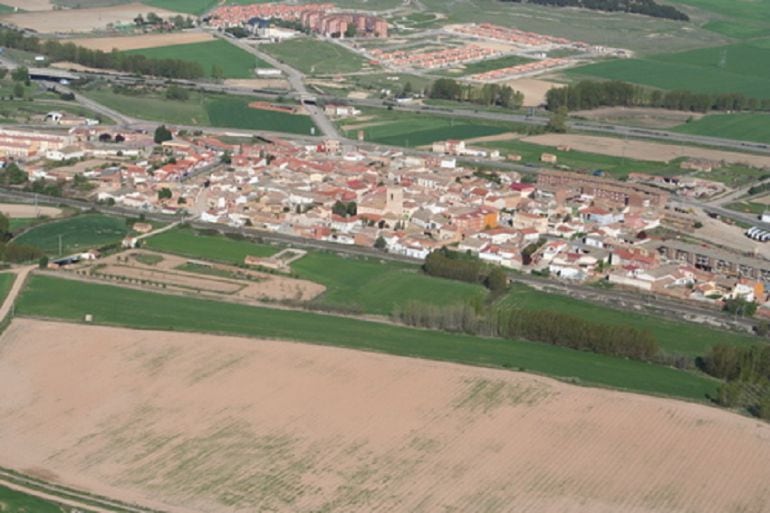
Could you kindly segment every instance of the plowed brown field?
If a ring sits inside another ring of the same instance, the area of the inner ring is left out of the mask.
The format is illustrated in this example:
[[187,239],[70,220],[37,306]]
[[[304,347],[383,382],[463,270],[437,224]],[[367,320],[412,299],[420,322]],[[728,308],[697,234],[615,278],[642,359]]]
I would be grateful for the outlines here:
[[766,513],[770,508],[770,425],[703,405],[568,385],[542,377],[295,343],[77,325],[16,319],[0,340],[0,466],[33,473],[96,493],[172,511],[387,512],[668,513]]

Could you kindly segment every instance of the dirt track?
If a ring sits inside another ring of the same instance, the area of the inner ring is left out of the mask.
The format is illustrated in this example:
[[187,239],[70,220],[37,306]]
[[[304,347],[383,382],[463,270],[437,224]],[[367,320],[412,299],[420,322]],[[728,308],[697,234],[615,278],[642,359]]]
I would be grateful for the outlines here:
[[705,406],[610,391],[577,387],[530,375],[293,343],[76,325],[16,319],[0,341],[0,465],[44,475],[80,489],[176,512],[293,511],[378,512],[407,511],[519,511],[531,513],[766,513],[770,498],[770,425]]

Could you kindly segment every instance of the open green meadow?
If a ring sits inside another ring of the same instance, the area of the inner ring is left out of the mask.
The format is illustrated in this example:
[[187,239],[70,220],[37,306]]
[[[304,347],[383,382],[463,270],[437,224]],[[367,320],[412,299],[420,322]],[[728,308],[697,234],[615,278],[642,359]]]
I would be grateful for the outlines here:
[[[487,292],[482,286],[430,277],[421,273],[416,265],[404,264],[379,260],[375,258],[347,258],[334,254],[315,251],[309,251],[307,255],[292,264],[292,270],[296,276],[324,285],[327,290],[312,302],[320,307],[362,311],[368,313],[390,315],[396,306],[411,300],[441,305],[454,304],[471,300],[483,300]],[[161,233],[146,240],[145,246],[149,249],[232,264],[241,264],[247,255],[266,257],[277,253],[281,248],[242,240],[235,240],[221,235],[199,235],[191,229],[180,228]]]
[[118,243],[129,233],[124,219],[97,214],[83,214],[64,219],[53,221],[33,228],[14,239],[15,243],[35,245],[48,254],[56,256],[60,255],[59,250],[59,241],[61,237],[62,249],[61,255],[66,255],[91,249],[95,249],[108,244]]
[[150,6],[177,12],[195,15],[201,15],[214,7],[218,4],[218,0],[143,0],[143,4]]
[[16,307],[17,315],[81,321],[86,314],[92,314],[95,323],[150,329],[217,333],[299,341],[414,357],[484,366],[523,369],[562,378],[577,378],[581,382],[629,390],[684,398],[701,401],[715,393],[717,382],[700,375],[660,366],[542,344],[450,334],[436,331],[414,329],[347,318],[303,312],[270,309],[169,295],[44,276],[32,276]]
[[86,96],[122,113],[142,119],[173,124],[277,131],[299,134],[309,134],[314,124],[309,116],[248,108],[248,104],[256,99],[246,97],[208,94],[191,91],[189,101],[175,101],[166,99],[163,95],[154,93],[138,95],[118,94],[109,89],[92,89],[81,92]]
[[770,144],[770,114],[762,113],[743,113],[739,114],[712,114],[679,126],[675,127],[674,131],[691,134],[758,142]]
[[200,63],[207,76],[211,76],[212,66],[220,66],[226,78],[255,78],[254,68],[259,67],[270,67],[268,64],[242,49],[220,39],[211,41],[133,50],[122,52],[127,54],[140,55],[155,59],[176,59]]
[[285,41],[278,43],[259,46],[262,50],[305,74],[312,75],[320,75],[355,72],[359,71],[367,65],[367,61],[362,57],[336,44],[305,37]]
[[703,28],[734,38],[743,38],[756,37],[764,35],[770,35],[770,1],[766,0],[740,1],[712,0],[677,0],[670,2],[695,7],[716,16],[705,24]]
[[0,486],[0,511],[4,513],[68,513],[74,510],[72,508],[66,507],[2,486]]
[[10,291],[11,288],[16,277],[15,273],[7,272],[2,272],[0,275],[0,303],[2,303]]
[[[409,147],[428,145],[434,142],[449,139],[468,139],[525,129],[525,127],[516,124],[447,116],[426,113],[398,111],[390,111],[383,109],[363,109],[365,116],[375,116],[366,122],[372,124],[364,129],[365,141],[389,145]],[[340,123],[346,137],[356,139],[358,129],[344,131],[344,126],[350,123],[354,124],[355,120],[345,120]]]
[[157,251],[177,254],[190,257],[211,260],[229,264],[242,264],[246,256],[268,257],[278,252],[279,248],[246,240],[237,240],[217,235],[198,235],[194,230],[187,228],[174,228],[144,240],[144,247]]
[[619,157],[575,151],[560,151],[555,148],[526,142],[519,140],[509,140],[484,143],[480,143],[481,146],[500,150],[501,155],[514,154],[522,155],[521,163],[542,166],[539,162],[541,154],[545,152],[556,155],[558,159],[558,165],[565,166],[573,170],[601,171],[616,178],[624,178],[631,172],[640,172],[657,175],[667,175],[682,174],[678,160],[667,163],[648,161],[641,161]]
[[16,11],[14,8],[4,4],[0,4],[0,14],[12,13]]
[[685,52],[653,55],[637,59],[621,59],[609,60],[580,67],[567,71],[567,75],[575,77],[592,77],[625,81],[668,90],[688,90],[705,93],[727,93],[738,92],[757,99],[770,98],[770,67],[761,64],[770,61],[770,40],[765,39],[731,45],[699,49]]
[[396,263],[374,259],[348,258],[331,253],[312,252],[292,264],[292,269],[302,278],[322,284],[328,289],[313,303],[326,307],[359,310],[368,313],[387,315],[391,314],[397,306],[413,301],[438,305],[447,305],[473,301],[482,302],[487,293],[483,286],[432,277],[422,273],[416,265]]
[[[657,53],[663,48],[670,52],[728,43],[726,36],[701,28],[700,22],[710,19],[710,13],[700,13],[693,22],[687,23],[631,14],[598,12],[585,9],[561,8],[495,0],[457,0],[450,2],[439,0],[421,0],[420,4],[424,5],[429,12],[439,12],[446,16],[442,23],[486,22],[538,33],[548,34],[605,46],[630,49],[644,54]],[[675,3],[676,0],[667,0],[660,3]],[[729,4],[726,0],[712,0]]]
[[221,97],[215,99],[211,99],[205,104],[211,126],[247,129],[257,129],[288,133],[310,135],[315,125],[308,115],[298,115],[276,111],[253,109],[248,107],[248,100],[238,97]]

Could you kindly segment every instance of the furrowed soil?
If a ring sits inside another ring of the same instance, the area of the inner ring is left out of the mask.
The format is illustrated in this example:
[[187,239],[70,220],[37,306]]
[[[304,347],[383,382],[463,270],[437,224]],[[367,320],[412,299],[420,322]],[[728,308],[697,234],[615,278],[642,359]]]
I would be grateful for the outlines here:
[[531,375],[288,342],[138,330],[16,319],[0,338],[0,466],[40,475],[87,491],[174,512],[296,511],[373,512],[413,511],[509,511],[577,513],[763,513],[770,507],[770,425],[709,406],[570,385]]

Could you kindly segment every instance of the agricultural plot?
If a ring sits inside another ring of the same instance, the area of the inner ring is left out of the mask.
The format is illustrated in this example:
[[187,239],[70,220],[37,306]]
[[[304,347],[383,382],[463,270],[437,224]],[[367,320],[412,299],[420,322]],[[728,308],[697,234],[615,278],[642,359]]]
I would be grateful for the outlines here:
[[74,512],[73,508],[64,507],[49,501],[8,488],[4,486],[0,485],[0,510],[4,513],[67,513]]
[[[37,246],[49,255],[66,255],[91,249],[95,249],[105,245],[118,243],[128,234],[128,228],[122,218],[111,217],[99,214],[83,214],[77,216],[44,224],[33,228],[13,240],[18,243]],[[63,249],[59,252],[59,240]]]
[[[64,476],[75,486],[158,510],[200,511],[231,513],[238,511],[526,511],[534,513],[634,511],[723,513],[727,511],[759,512],[770,498],[766,483],[770,476],[770,426],[747,418],[697,404],[573,386],[542,377],[276,341],[41,322],[17,319],[3,335],[2,368],[8,369],[0,395],[0,446],[4,464]],[[52,422],[36,422],[43,415]]]
[[86,48],[108,52],[114,49],[121,51],[170,46],[206,42],[214,40],[214,36],[206,32],[190,31],[183,32],[153,33],[130,36],[87,38],[73,39],[72,43]]
[[624,178],[631,172],[640,172],[657,175],[672,175],[681,173],[678,161],[669,163],[638,160],[629,157],[602,155],[602,154],[571,150],[567,151],[558,150],[553,147],[513,139],[506,141],[480,143],[481,146],[497,149],[504,155],[516,154],[521,156],[521,162],[533,165],[538,167],[544,164],[539,163],[542,153],[548,153],[556,155],[558,159],[558,165],[567,167],[573,170],[599,171],[617,178]]
[[512,131],[518,129],[516,125],[489,121],[439,116],[427,114],[388,111],[381,109],[371,109],[364,112],[367,119],[365,126],[358,127],[353,120],[346,120],[341,127],[348,138],[356,138],[359,129],[364,131],[365,141],[397,146],[413,147],[427,145],[437,141],[451,139],[469,139],[494,135]]
[[436,331],[414,329],[341,317],[303,312],[271,309],[142,291],[44,276],[32,276],[16,305],[16,316],[35,316],[74,321],[82,320],[85,314],[92,314],[95,323],[150,329],[241,335],[260,338],[295,340],[413,357],[491,367],[519,368],[563,378],[577,378],[581,382],[702,401],[715,393],[717,381],[698,375],[660,366],[542,344],[444,333]]
[[236,240],[221,236],[205,236],[197,235],[192,229],[176,228],[156,235],[145,240],[145,247],[158,251],[182,255],[193,258],[197,258],[233,264],[242,264],[246,256],[268,257],[277,253],[279,249],[275,247],[263,244],[259,244],[246,240]]
[[309,38],[298,38],[285,41],[280,43],[261,46],[261,49],[283,62],[307,75],[321,75],[356,72],[361,70],[368,65],[364,58],[336,44]]
[[759,142],[770,144],[770,114],[713,114],[691,122],[675,127],[675,131],[684,133]]
[[625,81],[668,90],[682,89],[706,93],[725,93],[738,92],[757,99],[770,98],[770,68],[757,64],[770,60],[770,41],[765,39],[733,45],[700,49],[686,52],[655,55],[638,59],[610,60],[572,69],[566,72],[569,76],[578,77],[586,76]]
[[33,30],[40,33],[80,33],[103,30],[110,26],[132,24],[134,19],[140,14],[145,17],[151,12],[155,12],[159,16],[166,18],[174,16],[174,12],[147,6],[137,2],[132,2],[105,7],[98,7],[79,9],[75,15],[69,10],[55,10],[18,13],[3,15],[3,22],[12,24],[22,28]]
[[213,41],[130,50],[124,53],[143,55],[149,58],[160,59],[176,59],[199,63],[205,72],[210,76],[214,66],[218,66],[222,69],[225,78],[253,78],[255,67],[271,67],[267,64],[249,53],[223,40],[218,39]]
[[495,0],[460,0],[449,3],[439,0],[421,0],[428,11],[445,14],[446,18],[442,23],[486,22],[610,47],[627,48],[644,54],[657,53],[663,47],[671,52],[728,43],[724,36],[700,27],[697,21],[693,23],[684,23],[656,18],[620,13],[597,12],[585,9],[559,8],[529,4],[502,2]]
[[[386,315],[391,314],[396,306],[411,300],[443,305],[471,301],[482,301],[487,293],[481,286],[430,277],[419,273],[417,266],[390,262],[382,262],[375,259],[346,258],[333,254],[310,251],[307,255],[291,264],[293,275],[323,285],[327,290],[314,300],[314,304],[323,307]],[[275,247],[243,240],[235,240],[222,236],[196,235],[194,231],[187,229],[174,229],[147,239],[146,247],[154,250],[232,264],[241,264],[247,255],[265,257],[274,255],[279,249]]]
[[694,7],[717,15],[703,27],[733,38],[747,38],[770,35],[770,3],[766,0],[758,0],[750,2],[726,2],[722,0],[678,0],[674,2]]
[[248,129],[268,130],[278,132],[308,135],[313,133],[315,125],[309,116],[249,108],[248,101],[238,97],[223,97],[210,100],[205,106],[212,126]]
[[309,116],[254,109],[247,107],[254,98],[207,94],[191,91],[189,101],[171,101],[159,94],[149,94],[135,95],[119,94],[107,89],[92,89],[81,92],[90,98],[118,111],[138,118],[172,124],[278,131],[299,134],[310,134],[313,123]]
[[146,5],[176,12],[197,15],[203,14],[219,4],[217,0],[142,0]]
[[325,293],[316,299],[315,303],[327,307],[357,310],[368,313],[387,315],[391,314],[397,306],[412,301],[441,305],[463,303],[468,301],[482,303],[486,295],[486,291],[482,286],[436,278],[422,274],[416,266],[412,265],[378,261],[374,259],[362,259],[344,258],[338,255],[314,252],[310,252],[304,257],[292,264],[292,269],[301,277],[324,285],[327,289]]

